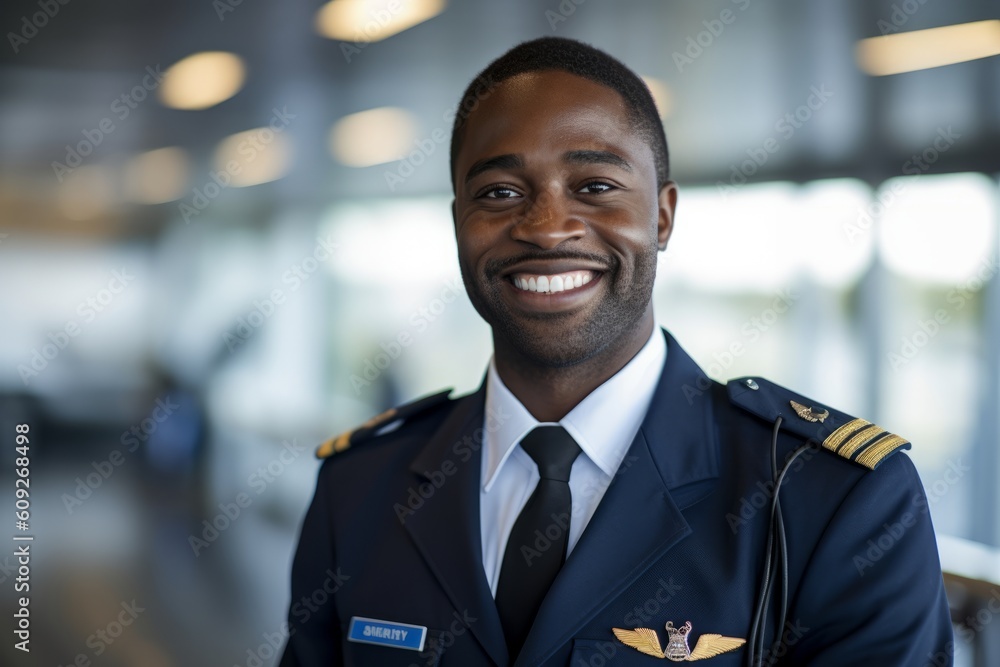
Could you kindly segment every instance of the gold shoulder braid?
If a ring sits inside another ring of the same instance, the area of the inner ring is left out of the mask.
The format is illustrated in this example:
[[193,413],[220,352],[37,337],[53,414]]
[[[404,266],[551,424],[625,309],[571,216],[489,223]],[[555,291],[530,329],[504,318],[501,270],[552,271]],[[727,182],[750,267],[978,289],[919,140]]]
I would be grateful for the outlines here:
[[823,441],[823,447],[873,470],[884,459],[909,442],[900,436],[888,432],[880,427],[862,419],[854,419],[838,428]]
[[904,438],[889,432],[879,426],[816,403],[762,378],[746,377],[730,381],[727,387],[730,400],[744,409],[771,423],[780,416],[782,420],[781,428],[791,431],[802,437],[822,444],[823,448],[844,458],[872,470],[897,451],[911,448],[911,443]]
[[452,389],[448,389],[400,406],[389,409],[371,418],[362,424],[325,441],[316,450],[316,458],[323,459],[348,449],[351,445],[372,437],[383,427],[394,421],[407,419],[432,407],[447,401]]

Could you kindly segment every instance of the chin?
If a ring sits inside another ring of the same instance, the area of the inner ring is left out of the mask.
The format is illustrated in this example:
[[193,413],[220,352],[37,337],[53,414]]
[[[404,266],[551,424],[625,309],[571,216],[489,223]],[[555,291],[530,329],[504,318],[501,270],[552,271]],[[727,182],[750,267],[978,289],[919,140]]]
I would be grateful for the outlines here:
[[568,331],[559,331],[567,328],[551,322],[536,322],[537,330],[549,328],[557,331],[553,332],[534,331],[532,327],[522,327],[511,320],[491,322],[495,338],[502,338],[506,344],[532,365],[541,368],[557,369],[571,367],[589,360],[606,349],[613,338],[601,335],[602,326],[596,322],[590,321],[581,326],[574,326]]

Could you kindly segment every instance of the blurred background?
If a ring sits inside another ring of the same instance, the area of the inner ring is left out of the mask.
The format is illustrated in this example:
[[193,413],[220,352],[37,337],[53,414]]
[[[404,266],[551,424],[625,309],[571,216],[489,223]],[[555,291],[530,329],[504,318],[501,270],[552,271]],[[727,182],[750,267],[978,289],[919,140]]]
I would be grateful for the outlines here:
[[674,236],[658,267],[656,315],[715,380],[757,373],[910,438],[939,537],[958,629],[958,664],[997,664],[1000,590],[1000,291],[997,278],[1000,243],[1000,9],[993,0],[704,1],[516,0],[336,0],[332,2],[9,0],[0,12],[0,359],[0,500],[14,504],[16,424],[29,424],[32,555],[30,657],[12,648],[16,566],[13,548],[0,549],[0,596],[8,626],[0,652],[3,665],[272,665],[281,645],[292,549],[316,479],[315,444],[394,404],[446,387],[474,391],[484,374],[492,343],[461,288],[449,211],[448,140],[459,94],[478,71],[519,41],[546,35],[571,36],[607,50],[646,78],[662,113],[680,196]]

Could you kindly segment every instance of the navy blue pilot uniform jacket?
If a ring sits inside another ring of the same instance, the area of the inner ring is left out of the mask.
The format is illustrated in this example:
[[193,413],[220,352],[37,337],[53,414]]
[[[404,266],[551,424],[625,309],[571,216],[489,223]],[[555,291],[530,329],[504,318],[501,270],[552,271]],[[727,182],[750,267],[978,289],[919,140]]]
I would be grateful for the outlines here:
[[[768,606],[763,643],[771,664],[825,666],[867,665],[915,667],[952,664],[952,630],[927,500],[902,438],[758,378],[742,378],[723,385],[711,381],[665,330],[669,353],[648,412],[612,484],[546,596],[515,666],[655,665],[667,643],[667,627],[689,630],[682,650],[694,650],[704,634],[745,640],[750,636],[766,563],[774,481],[770,450],[775,433],[779,471],[794,450],[803,449],[788,466],[779,495],[787,552],[786,623],[777,631],[778,598]],[[317,453],[324,458],[314,497],[304,521],[293,565],[287,641],[280,667],[455,665],[510,665],[499,616],[483,571],[479,505],[485,383],[477,392],[453,399],[445,392],[396,408],[323,445]],[[418,626],[422,650],[347,640],[354,617]],[[613,629],[655,631],[646,654],[620,641]],[[747,664],[747,644],[707,659],[708,667]]]

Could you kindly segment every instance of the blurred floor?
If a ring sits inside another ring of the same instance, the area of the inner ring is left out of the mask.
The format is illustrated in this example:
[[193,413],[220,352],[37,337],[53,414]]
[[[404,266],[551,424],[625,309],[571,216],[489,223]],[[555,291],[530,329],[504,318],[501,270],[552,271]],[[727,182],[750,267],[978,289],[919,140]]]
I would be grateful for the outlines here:
[[[93,470],[87,460],[38,467],[32,477],[34,494],[31,593],[33,636],[30,663],[6,642],[0,650],[0,664],[70,665],[85,656],[96,664],[135,667],[246,665],[270,664],[275,645],[284,642],[279,632],[288,606],[288,577],[298,521],[276,511],[272,499],[263,493],[195,556],[190,536],[203,536],[202,516],[214,521],[216,514],[201,514],[192,506],[198,496],[190,486],[158,487],[162,481],[146,474],[140,461],[125,462],[70,514],[63,499]],[[0,586],[3,608],[13,609],[12,586]],[[299,516],[312,486],[299,485],[301,506],[290,509]],[[316,468],[310,456],[298,462],[309,477]],[[9,562],[0,557],[0,568],[9,568]]]

